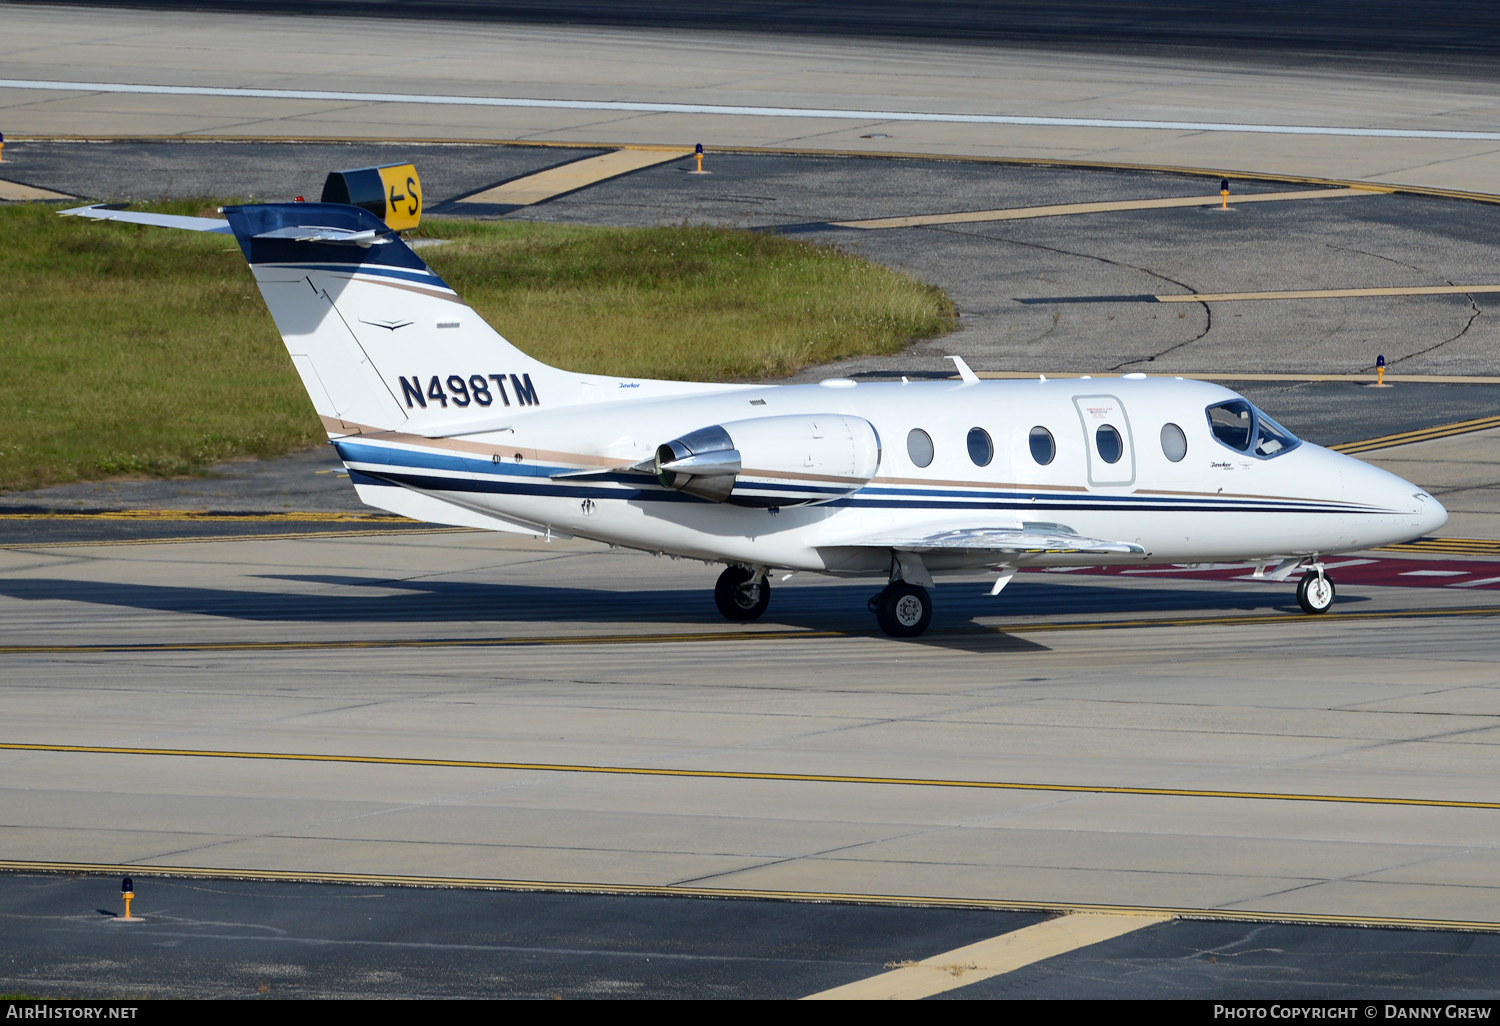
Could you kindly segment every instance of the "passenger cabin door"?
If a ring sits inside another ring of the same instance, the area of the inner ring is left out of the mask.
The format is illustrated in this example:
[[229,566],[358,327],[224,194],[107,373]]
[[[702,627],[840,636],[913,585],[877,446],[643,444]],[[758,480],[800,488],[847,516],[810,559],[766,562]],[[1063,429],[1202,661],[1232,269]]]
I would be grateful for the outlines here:
[[1073,402],[1078,413],[1084,436],[1084,446],[1087,456],[1088,483],[1090,487],[1113,487],[1130,486],[1135,483],[1135,459],[1133,437],[1125,409],[1117,397],[1106,395],[1074,396]]

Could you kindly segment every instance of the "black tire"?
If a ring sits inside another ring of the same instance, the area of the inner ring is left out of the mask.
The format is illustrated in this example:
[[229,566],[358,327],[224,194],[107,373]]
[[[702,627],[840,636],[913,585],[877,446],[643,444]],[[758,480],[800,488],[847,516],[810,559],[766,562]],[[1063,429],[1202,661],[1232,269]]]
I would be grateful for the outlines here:
[[1304,612],[1311,615],[1327,612],[1334,602],[1336,591],[1332,580],[1325,575],[1321,577],[1313,572],[1305,575],[1299,583],[1296,592],[1298,602]]
[[726,568],[717,580],[714,591],[715,604],[722,615],[728,620],[736,622],[747,622],[757,620],[767,609],[770,596],[770,584],[768,579],[762,578],[758,583],[754,582],[755,572],[743,566],[732,565]]
[[882,631],[892,637],[907,638],[919,636],[927,629],[931,621],[933,609],[929,593],[921,587],[898,581],[891,584],[876,597],[875,602],[877,621]]

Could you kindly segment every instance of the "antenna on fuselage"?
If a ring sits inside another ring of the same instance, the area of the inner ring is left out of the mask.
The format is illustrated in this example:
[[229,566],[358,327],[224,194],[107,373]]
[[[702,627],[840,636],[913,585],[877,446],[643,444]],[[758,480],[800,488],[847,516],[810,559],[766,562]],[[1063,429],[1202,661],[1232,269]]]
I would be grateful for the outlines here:
[[967,364],[961,356],[953,355],[949,355],[947,358],[954,362],[961,380],[965,384],[971,384],[978,383],[980,379],[978,377]]

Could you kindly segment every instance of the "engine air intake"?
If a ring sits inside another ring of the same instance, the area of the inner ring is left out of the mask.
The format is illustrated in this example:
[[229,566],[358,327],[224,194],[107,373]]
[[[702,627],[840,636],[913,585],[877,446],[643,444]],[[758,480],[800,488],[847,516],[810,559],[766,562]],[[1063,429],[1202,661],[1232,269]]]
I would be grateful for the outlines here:
[[880,442],[872,424],[861,418],[837,414],[756,418],[702,428],[657,446],[654,470],[661,485],[714,501],[755,507],[784,507],[827,502],[859,491],[876,474],[880,460]]

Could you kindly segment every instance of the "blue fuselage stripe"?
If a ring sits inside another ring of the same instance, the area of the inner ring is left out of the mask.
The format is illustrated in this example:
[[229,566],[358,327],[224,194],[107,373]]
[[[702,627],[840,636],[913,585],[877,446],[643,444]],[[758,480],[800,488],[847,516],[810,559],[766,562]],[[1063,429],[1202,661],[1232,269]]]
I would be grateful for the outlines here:
[[[390,459],[388,451],[347,443],[337,443],[340,454],[349,464],[356,481],[397,484],[426,491],[607,500],[708,503],[712,501],[662,487],[638,475],[606,474],[595,477],[553,480],[549,474],[571,469],[486,462],[443,454],[403,453],[401,463]],[[1021,492],[925,491],[913,489],[869,489],[825,502],[826,507],[841,508],[1035,512],[1046,511],[1175,512],[1242,512],[1330,514],[1395,512],[1368,508],[1314,504],[1293,501],[1212,499],[1074,494],[1062,496]],[[754,485],[744,497],[760,503],[773,499],[778,485]],[[807,486],[789,485],[784,492],[787,504],[809,499]]]
[[281,261],[259,263],[255,266],[284,268],[302,273],[313,271],[322,271],[334,273],[363,274],[379,277],[387,277],[424,284],[451,290],[438,276],[430,271],[408,269],[370,263],[349,262],[345,263],[293,263]]

